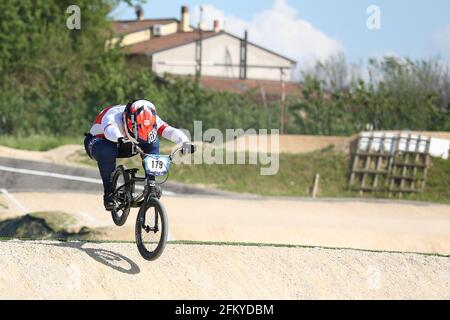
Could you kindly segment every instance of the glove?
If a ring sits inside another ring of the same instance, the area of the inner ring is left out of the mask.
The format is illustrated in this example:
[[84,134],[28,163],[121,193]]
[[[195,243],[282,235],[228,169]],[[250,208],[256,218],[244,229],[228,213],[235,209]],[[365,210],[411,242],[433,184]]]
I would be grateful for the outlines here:
[[196,145],[190,142],[187,142],[183,143],[181,151],[182,155],[189,154],[191,154],[195,152],[196,150]]
[[121,138],[118,138],[118,144],[117,144],[120,155],[121,154],[127,155],[128,153],[129,155],[133,154],[134,149],[133,147],[133,143],[123,137],[119,137]]

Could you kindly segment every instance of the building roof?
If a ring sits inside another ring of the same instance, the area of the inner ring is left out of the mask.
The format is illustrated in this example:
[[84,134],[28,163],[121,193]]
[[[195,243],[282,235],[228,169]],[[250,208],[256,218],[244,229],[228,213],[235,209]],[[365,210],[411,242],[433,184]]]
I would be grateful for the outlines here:
[[[250,41],[246,41],[249,42],[247,43],[258,48],[265,51],[289,61],[293,64],[297,64],[297,61],[285,56],[266,48],[254,43]],[[243,40],[243,39],[231,33],[224,31],[221,32],[239,40]]]
[[[178,32],[164,36],[158,37],[154,37],[148,40],[125,47],[128,53],[135,54],[149,54],[174,48],[183,45],[191,43],[199,39],[199,34],[198,29],[192,28],[195,30],[191,32]],[[152,19],[138,20],[116,21],[113,22],[113,29],[115,36],[117,36],[147,29],[157,24],[166,24],[180,21],[174,18],[168,18],[166,19]],[[225,34],[239,40],[243,40],[237,36],[225,31],[216,32],[212,31],[203,31],[203,39],[205,39],[220,35]],[[294,60],[289,58],[263,47],[249,41],[249,44],[259,48],[289,61],[293,64],[298,63]]]
[[[180,46],[194,42],[199,39],[199,31],[194,31],[192,32],[179,32],[159,37],[154,37],[148,40],[141,42],[125,47],[127,52],[133,54],[151,54],[157,52],[162,51]],[[203,39],[206,39],[218,34],[211,31],[202,31]]]
[[[280,81],[246,79],[246,80],[227,78],[202,76],[200,79],[200,83],[203,88],[212,90],[217,91],[225,91],[237,93],[244,93],[250,90],[256,89],[261,90],[261,87],[267,96],[279,96],[282,90]],[[291,96],[300,96],[301,92],[298,83],[290,82],[285,82],[285,91],[286,95]]]
[[171,23],[175,22],[179,22],[179,20],[172,18],[165,18],[161,19],[156,19],[134,20],[129,20],[113,21],[112,26],[113,31],[115,36],[118,36],[147,29],[155,25],[161,24],[162,25]]

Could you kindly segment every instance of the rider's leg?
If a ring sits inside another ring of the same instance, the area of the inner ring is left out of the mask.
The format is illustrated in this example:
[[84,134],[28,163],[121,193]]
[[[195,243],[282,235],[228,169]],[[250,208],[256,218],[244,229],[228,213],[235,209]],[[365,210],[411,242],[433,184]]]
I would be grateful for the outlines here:
[[116,160],[118,153],[117,148],[117,144],[113,142],[109,141],[105,139],[101,139],[95,143],[92,147],[92,156],[97,162],[100,173],[102,179],[104,190],[104,200],[105,208],[110,209],[113,204],[112,197],[112,184],[111,177],[116,167]]

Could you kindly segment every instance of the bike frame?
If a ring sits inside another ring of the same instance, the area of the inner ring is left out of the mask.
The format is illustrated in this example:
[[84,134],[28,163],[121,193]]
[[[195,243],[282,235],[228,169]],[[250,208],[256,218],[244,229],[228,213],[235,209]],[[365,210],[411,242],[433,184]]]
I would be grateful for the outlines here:
[[[155,190],[156,184],[154,180],[150,179],[152,176],[140,177],[136,176],[138,169],[130,169],[126,170],[130,175],[130,180],[129,184],[131,188],[131,194],[133,195],[135,192],[135,182],[145,182],[144,191],[131,199],[131,204],[130,202],[131,207],[139,207],[139,203],[143,201],[148,201],[148,197],[156,197]],[[145,156],[152,156],[151,154],[147,155],[138,145],[134,145],[135,149],[140,155],[143,160]],[[172,160],[173,156],[183,148],[179,147],[169,155],[170,160]],[[125,183],[121,188],[126,186]]]

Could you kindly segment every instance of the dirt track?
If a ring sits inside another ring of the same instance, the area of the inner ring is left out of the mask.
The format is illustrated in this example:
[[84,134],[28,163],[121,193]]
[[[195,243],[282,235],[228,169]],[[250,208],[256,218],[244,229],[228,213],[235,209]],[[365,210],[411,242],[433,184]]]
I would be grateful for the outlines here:
[[[168,211],[170,226],[170,238],[178,240],[217,241],[230,241],[293,244],[384,250],[450,254],[450,205],[348,201],[315,201],[262,198],[258,199],[229,199],[218,197],[190,196],[163,197],[163,202]],[[134,225],[136,213],[134,208],[126,225],[120,229],[114,226],[108,213],[104,211],[100,194],[68,193],[14,193],[13,195],[29,212],[42,211],[60,211],[70,213],[83,225],[93,228],[101,228],[105,233],[103,240],[134,240]],[[14,216],[18,214],[13,204],[4,199],[10,206],[8,216]],[[6,212],[2,214],[0,208],[0,217],[6,218]]]
[[[333,145],[336,149],[348,152],[350,142],[356,139],[358,135],[348,136],[329,136],[307,135],[280,135],[277,140],[280,153],[303,153],[316,151]],[[230,141],[225,144],[226,149],[234,149],[238,151],[243,151],[264,152],[268,150],[273,152],[271,144],[271,137],[263,135],[257,136],[247,135],[238,138],[234,141]],[[450,132],[410,132],[412,133],[424,135],[437,138],[441,138],[450,140]],[[399,131],[388,131],[393,133]]]
[[[433,204],[375,202],[369,201],[313,201],[294,199],[226,197],[197,195],[164,197],[163,201],[169,211],[169,239],[176,240],[276,243],[362,249],[438,253],[446,256],[435,256],[412,253],[372,252],[344,249],[270,247],[266,246],[198,245],[169,244],[162,257],[156,262],[147,262],[140,257],[133,243],[32,242],[0,241],[0,298],[38,298],[42,299],[87,298],[207,299],[264,299],[337,298],[346,299],[363,298],[450,299],[450,206]],[[60,211],[69,213],[76,218],[78,224],[103,231],[104,240],[133,240],[135,211],[122,229],[113,226],[110,216],[102,209],[101,194],[92,191],[88,193],[59,193],[11,193],[20,206],[5,194],[0,194],[0,220],[38,211]]]
[[141,259],[132,244],[84,244],[80,249],[80,243],[33,242],[1,241],[0,246],[0,299],[20,298],[49,299],[79,298],[150,299],[287,299],[335,298],[354,299],[388,298],[425,299],[450,299],[450,258],[409,254],[364,252],[348,250],[334,250],[299,248],[169,245],[161,258],[155,262],[148,262]]
[[[139,255],[134,243],[108,243],[0,241],[0,299],[81,299],[130,299],[134,298],[155,299],[338,299],[450,299],[450,256],[437,256],[409,253],[370,252],[346,249],[298,248],[259,246],[201,245],[169,244],[160,259],[154,262],[145,261]],[[171,240],[212,240],[291,243],[329,246],[450,253],[450,206],[351,202],[319,202],[272,199],[258,200],[227,199],[214,197],[164,197],[169,212]],[[61,209],[74,215],[84,225],[103,228],[108,239],[133,239],[134,213],[123,228],[112,227],[111,218],[101,208],[101,194],[51,194],[13,193],[14,197],[30,211],[55,210]],[[3,218],[17,216],[18,212],[4,197],[1,202],[9,207],[1,209]]]

